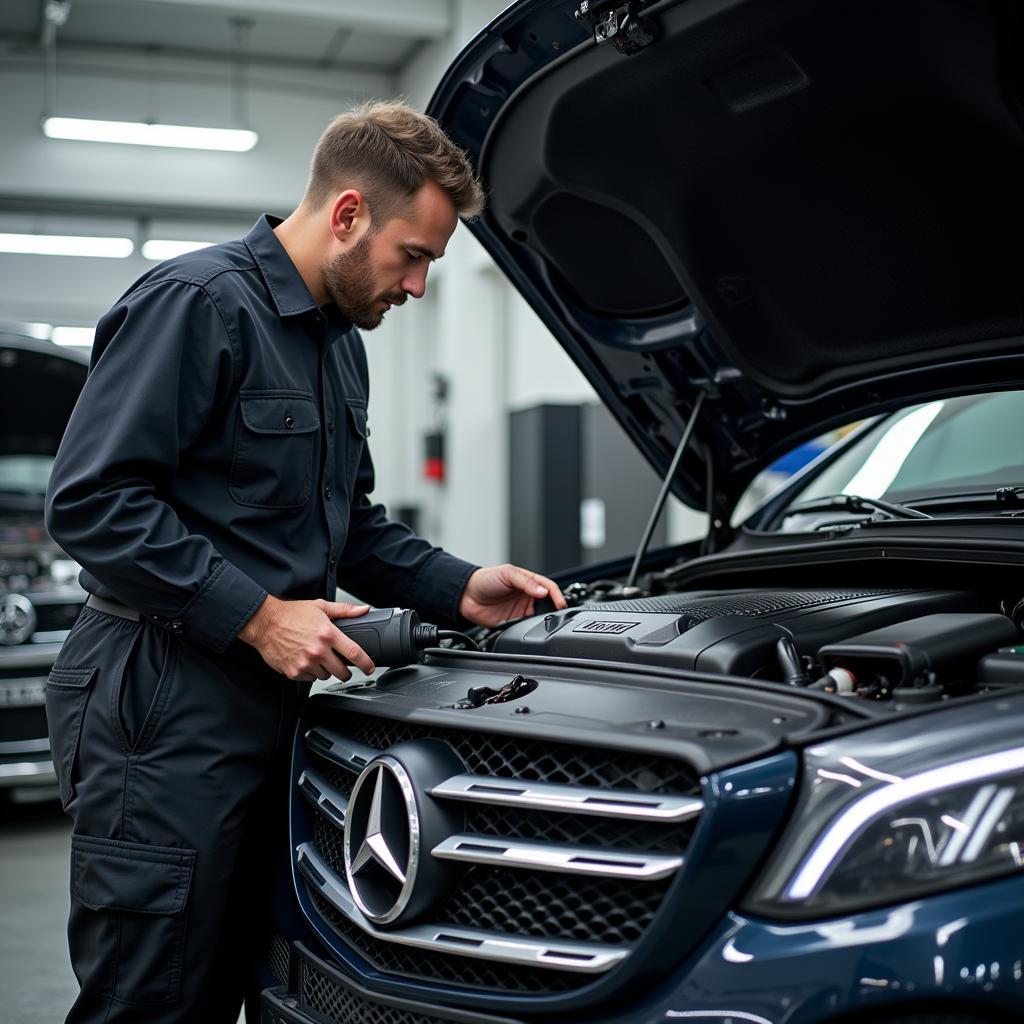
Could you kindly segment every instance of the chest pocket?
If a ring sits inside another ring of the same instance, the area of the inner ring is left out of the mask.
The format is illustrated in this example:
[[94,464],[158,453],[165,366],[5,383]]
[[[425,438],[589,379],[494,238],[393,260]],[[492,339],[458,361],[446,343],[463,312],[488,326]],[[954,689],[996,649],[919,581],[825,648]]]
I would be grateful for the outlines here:
[[301,507],[310,499],[315,475],[320,421],[312,396],[307,392],[279,390],[241,390],[239,397],[239,408],[229,486],[230,494],[236,502],[249,506],[280,509]]

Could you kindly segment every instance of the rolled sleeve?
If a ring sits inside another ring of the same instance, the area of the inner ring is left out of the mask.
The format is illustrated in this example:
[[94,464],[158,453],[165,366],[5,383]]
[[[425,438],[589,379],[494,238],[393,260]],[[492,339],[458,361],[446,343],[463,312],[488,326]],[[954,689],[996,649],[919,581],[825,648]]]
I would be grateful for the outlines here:
[[237,357],[221,313],[203,287],[187,281],[167,280],[131,291],[99,322],[91,369],[55,459],[45,501],[45,524],[52,538],[83,567],[83,583],[96,582],[100,596],[110,596],[218,652],[223,651],[266,596],[266,590],[220,554],[208,538],[188,529],[171,495],[182,461],[209,421],[211,411],[237,383]]

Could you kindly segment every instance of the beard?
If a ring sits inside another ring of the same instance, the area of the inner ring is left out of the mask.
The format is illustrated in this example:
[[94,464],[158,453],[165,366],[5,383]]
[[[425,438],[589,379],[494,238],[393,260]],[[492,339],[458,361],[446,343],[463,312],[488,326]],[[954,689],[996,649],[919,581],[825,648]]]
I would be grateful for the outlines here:
[[344,317],[362,330],[372,330],[381,323],[385,313],[376,307],[382,300],[396,306],[403,304],[406,298],[405,293],[395,294],[378,294],[375,290],[370,262],[369,236],[364,235],[348,253],[337,255],[321,267],[321,279],[324,289]]

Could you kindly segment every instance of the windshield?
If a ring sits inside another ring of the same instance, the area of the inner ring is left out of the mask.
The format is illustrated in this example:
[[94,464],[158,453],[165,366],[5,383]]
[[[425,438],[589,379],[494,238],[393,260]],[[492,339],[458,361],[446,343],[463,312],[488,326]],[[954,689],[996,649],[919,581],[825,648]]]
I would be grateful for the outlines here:
[[[879,420],[823,470],[792,494],[786,508],[834,495],[854,495],[896,503],[908,503],[932,496],[977,493],[992,495],[998,487],[1020,485],[1024,480],[1024,451],[1019,440],[1020,425],[1024,420],[1024,392],[1002,392],[940,400],[914,405]],[[814,525],[803,520],[820,516],[786,515],[778,526],[785,530],[806,529]]]

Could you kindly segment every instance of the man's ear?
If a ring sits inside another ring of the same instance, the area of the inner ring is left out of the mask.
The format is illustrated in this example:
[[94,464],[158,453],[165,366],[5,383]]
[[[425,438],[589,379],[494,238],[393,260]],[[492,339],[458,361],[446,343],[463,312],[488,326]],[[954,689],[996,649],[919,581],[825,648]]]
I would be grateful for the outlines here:
[[370,209],[362,193],[356,189],[346,189],[335,197],[330,213],[330,228],[335,239],[347,248],[360,240],[369,228],[371,221]]

